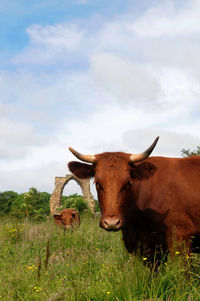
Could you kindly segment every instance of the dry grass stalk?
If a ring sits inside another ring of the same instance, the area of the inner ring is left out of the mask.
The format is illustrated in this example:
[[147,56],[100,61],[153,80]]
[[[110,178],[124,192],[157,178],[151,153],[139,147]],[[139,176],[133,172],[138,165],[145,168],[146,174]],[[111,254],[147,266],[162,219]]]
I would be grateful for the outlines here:
[[38,272],[37,275],[39,281],[41,276],[41,271],[42,263],[40,255],[38,257]]
[[45,270],[47,270],[48,266],[49,259],[50,255],[50,243],[48,238],[46,249],[46,253],[45,266]]

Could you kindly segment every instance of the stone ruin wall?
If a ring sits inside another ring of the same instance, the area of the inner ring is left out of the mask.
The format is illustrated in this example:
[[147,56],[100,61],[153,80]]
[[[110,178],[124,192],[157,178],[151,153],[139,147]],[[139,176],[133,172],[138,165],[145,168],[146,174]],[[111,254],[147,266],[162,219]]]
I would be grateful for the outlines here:
[[88,206],[93,214],[95,213],[95,202],[93,197],[90,191],[90,180],[88,179],[80,179],[78,178],[72,174],[68,174],[64,177],[55,177],[55,188],[50,198],[50,214],[53,215],[57,213],[58,213],[58,209],[62,204],[62,195],[64,188],[70,180],[74,180],[80,185],[84,199],[85,199],[88,205]]

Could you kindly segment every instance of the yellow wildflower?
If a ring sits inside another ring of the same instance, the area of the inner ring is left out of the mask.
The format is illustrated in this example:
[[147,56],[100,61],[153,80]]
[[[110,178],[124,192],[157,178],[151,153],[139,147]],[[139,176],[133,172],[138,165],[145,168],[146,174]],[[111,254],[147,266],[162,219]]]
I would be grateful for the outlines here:
[[41,291],[41,288],[36,286],[34,286],[33,289],[36,293],[37,292]]

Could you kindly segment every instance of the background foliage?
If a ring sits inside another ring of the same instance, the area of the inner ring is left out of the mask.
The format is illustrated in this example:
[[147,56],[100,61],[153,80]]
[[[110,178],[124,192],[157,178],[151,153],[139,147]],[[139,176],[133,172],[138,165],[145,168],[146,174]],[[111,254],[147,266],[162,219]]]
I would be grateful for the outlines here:
[[0,215],[2,215],[10,213],[11,208],[13,203],[17,198],[18,197],[18,193],[11,191],[6,191],[4,192],[0,192]]
[[38,220],[41,219],[49,214],[49,204],[50,194],[45,192],[38,192],[37,189],[33,187],[29,189],[29,192],[20,194],[18,196],[14,201],[11,207],[11,209],[10,214],[16,217],[21,218],[25,217],[30,218],[28,217],[33,217]]
[[192,151],[189,149],[191,148],[187,149],[182,149],[181,154],[183,157],[192,156],[200,155],[200,146],[197,146],[197,149]]
[[62,199],[63,204],[62,207],[65,208],[73,208],[77,209],[81,214],[85,209],[88,209],[88,206],[86,202],[82,196],[76,194],[76,193],[69,196],[63,196]]
[[[49,215],[50,211],[49,204],[50,198],[50,194],[46,192],[39,192],[35,187],[31,187],[28,192],[23,193],[19,194],[15,192],[11,191],[0,192],[0,216],[8,215],[8,214],[14,217],[20,218],[20,219],[25,217],[37,220],[41,220],[45,218]],[[66,208],[74,208],[78,210],[82,214],[85,210],[90,211],[87,204],[83,197],[77,194],[73,194],[69,196],[62,196],[62,205],[61,209]],[[96,202],[96,211],[99,211],[98,201],[94,201]]]

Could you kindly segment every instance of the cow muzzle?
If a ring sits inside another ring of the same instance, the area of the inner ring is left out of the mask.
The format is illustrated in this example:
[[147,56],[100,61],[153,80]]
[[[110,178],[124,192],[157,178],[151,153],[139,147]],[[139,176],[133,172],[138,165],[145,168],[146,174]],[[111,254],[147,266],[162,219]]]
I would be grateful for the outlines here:
[[109,231],[117,231],[121,229],[122,223],[121,219],[119,217],[113,216],[105,216],[107,217],[102,217],[100,221],[100,227],[101,227],[106,230]]

